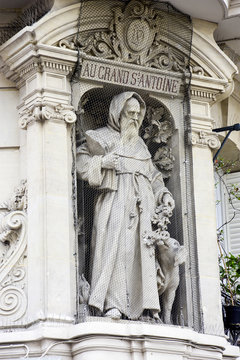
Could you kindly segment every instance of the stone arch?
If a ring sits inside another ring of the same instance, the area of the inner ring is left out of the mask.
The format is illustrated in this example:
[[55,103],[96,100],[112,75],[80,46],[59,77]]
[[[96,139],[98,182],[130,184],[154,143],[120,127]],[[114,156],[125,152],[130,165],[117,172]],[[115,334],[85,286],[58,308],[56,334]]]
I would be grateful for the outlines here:
[[[202,80],[198,87],[202,87],[202,82],[213,83],[217,82],[216,93],[224,91],[226,84],[232,77],[233,71],[237,72],[234,66],[226,55],[221,50],[215,42],[213,38],[207,37],[201,32],[199,22],[202,21],[193,19],[193,26],[194,24],[191,52],[191,64],[193,75],[193,82]],[[62,48],[66,48],[71,55],[76,56],[75,47],[73,40],[77,33],[77,22],[80,4],[73,4],[59,9],[54,9],[37,22],[30,27],[28,27],[28,31],[32,32],[38,44],[44,44],[57,47],[62,43]],[[81,27],[81,32],[91,31],[90,23],[94,20],[95,29],[107,29],[112,18],[111,7],[116,4],[116,1],[111,1],[105,2],[106,6],[101,2],[94,0],[89,2],[90,5],[84,3],[85,8],[95,6],[103,16],[91,17],[83,16]],[[185,53],[186,46],[180,36],[169,32],[168,42],[172,47],[179,48],[179,43],[182,52]],[[122,0],[118,0],[117,4],[122,4]],[[212,32],[216,29],[212,24]],[[205,22],[205,26],[211,26]]]

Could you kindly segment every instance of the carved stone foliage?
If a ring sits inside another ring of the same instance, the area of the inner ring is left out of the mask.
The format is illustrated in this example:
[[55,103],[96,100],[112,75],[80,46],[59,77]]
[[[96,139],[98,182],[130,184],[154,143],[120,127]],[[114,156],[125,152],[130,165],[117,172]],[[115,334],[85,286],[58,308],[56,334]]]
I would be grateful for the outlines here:
[[168,226],[170,223],[170,217],[172,216],[172,212],[171,208],[163,205],[159,205],[156,209],[154,214],[152,218],[153,231],[144,234],[143,240],[146,246],[152,249],[151,256],[155,255],[155,247],[158,245],[162,244],[171,237],[167,230]]
[[170,177],[174,164],[175,159],[172,153],[172,151],[168,144],[173,134],[173,127],[172,122],[164,107],[156,107],[148,106],[147,109],[145,121],[145,126],[143,129],[142,136],[150,150],[152,154],[152,158],[155,165],[161,172],[165,179]]
[[168,46],[162,39],[159,29],[161,24],[164,20],[164,16],[163,12],[155,8],[154,4],[150,5],[149,2],[141,0],[132,0],[123,8],[118,6],[112,7],[113,18],[109,26],[108,30],[104,30],[92,32],[86,32],[69,39],[62,39],[58,45],[64,48],[74,49],[78,48],[86,54],[92,56],[135,64],[158,69],[184,72],[186,70],[187,60],[183,54],[172,47]]
[[2,321],[2,325],[16,321],[23,317],[27,308],[26,285],[26,269],[24,264],[26,256],[26,221],[27,199],[27,192],[26,181],[24,180],[19,185],[10,199],[0,205],[0,316]]
[[191,141],[192,145],[201,146],[209,146],[211,149],[215,149],[219,147],[220,145],[220,141],[217,136],[216,134],[209,133],[204,131],[200,131],[198,132],[194,131],[191,135]]
[[64,106],[61,104],[59,104],[55,106],[47,104],[42,104],[36,103],[33,107],[24,109],[20,114],[19,126],[23,129],[26,129],[29,123],[35,121],[42,121],[54,119],[58,120],[62,120],[66,122],[67,124],[71,124],[75,122],[76,120],[76,114],[72,111],[72,107],[68,107]]

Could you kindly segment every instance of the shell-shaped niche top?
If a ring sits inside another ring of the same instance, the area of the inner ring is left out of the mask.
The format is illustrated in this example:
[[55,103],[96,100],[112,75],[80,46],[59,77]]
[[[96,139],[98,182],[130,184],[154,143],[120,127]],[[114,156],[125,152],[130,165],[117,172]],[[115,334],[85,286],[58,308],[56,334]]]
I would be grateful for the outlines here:
[[112,19],[107,29],[95,29],[86,31],[80,27],[78,33],[71,37],[66,38],[59,41],[58,46],[71,49],[78,49],[87,55],[98,57],[106,59],[134,64],[152,68],[177,72],[185,72],[188,68],[191,40],[191,27],[189,18],[173,9],[169,4],[156,4],[156,2],[143,0],[132,0],[127,5],[124,1],[121,6],[115,6],[111,8],[112,15]]

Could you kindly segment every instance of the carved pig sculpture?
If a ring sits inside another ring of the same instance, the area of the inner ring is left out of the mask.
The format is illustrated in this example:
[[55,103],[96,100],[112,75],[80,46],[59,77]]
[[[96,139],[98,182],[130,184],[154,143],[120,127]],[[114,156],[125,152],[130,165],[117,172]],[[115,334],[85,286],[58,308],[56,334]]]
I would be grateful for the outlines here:
[[176,291],[178,287],[180,279],[179,274],[179,265],[185,262],[186,256],[185,250],[184,246],[180,246],[179,242],[173,238],[169,238],[157,246],[157,260],[160,266],[158,266],[158,278],[160,279],[159,284],[159,295],[161,296],[162,304],[162,316],[163,322],[167,324],[171,324],[171,313]]

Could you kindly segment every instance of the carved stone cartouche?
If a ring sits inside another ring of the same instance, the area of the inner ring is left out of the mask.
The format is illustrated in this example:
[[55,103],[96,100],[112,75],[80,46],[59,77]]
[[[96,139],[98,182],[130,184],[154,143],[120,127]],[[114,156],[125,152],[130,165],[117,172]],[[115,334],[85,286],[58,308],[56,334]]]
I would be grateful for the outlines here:
[[184,72],[187,67],[187,60],[185,56],[162,41],[162,35],[159,30],[166,14],[147,1],[141,0],[133,0],[123,7],[117,6],[112,8],[113,18],[107,30],[102,30],[91,32],[84,32],[76,35],[72,38],[68,39],[62,39],[58,45],[64,48],[74,49],[78,48],[85,54],[102,58],[107,59],[140,65],[147,67],[178,72]]

